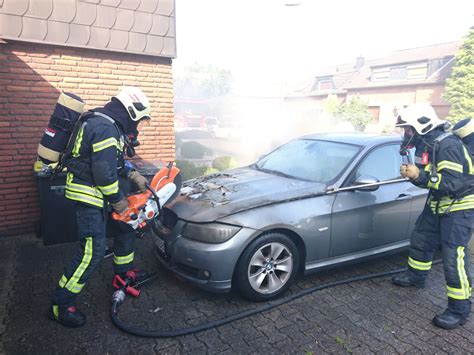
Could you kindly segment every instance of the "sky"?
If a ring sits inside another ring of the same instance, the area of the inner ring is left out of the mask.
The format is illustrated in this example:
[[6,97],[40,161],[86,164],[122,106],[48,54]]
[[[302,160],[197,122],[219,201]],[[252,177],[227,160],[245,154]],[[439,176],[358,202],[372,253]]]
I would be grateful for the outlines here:
[[321,69],[330,65],[354,62],[359,55],[371,60],[381,57],[395,50],[460,40],[474,24],[474,0],[435,1],[421,0],[399,0],[395,1],[381,0],[328,0],[176,0],[176,19],[177,57],[172,64],[176,70],[193,63],[210,64],[232,71],[237,92],[246,92],[256,95],[274,91],[277,87],[290,86],[302,78],[310,78]]

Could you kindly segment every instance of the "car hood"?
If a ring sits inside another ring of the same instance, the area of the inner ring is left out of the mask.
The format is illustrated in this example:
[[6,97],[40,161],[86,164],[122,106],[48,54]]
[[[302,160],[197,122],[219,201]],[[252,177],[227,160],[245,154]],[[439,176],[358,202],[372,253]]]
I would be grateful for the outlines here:
[[180,219],[196,222],[211,222],[232,214],[258,207],[312,194],[325,192],[326,184],[298,180],[271,174],[256,170],[249,167],[244,167],[193,179],[184,182],[181,193],[168,207],[174,211]]

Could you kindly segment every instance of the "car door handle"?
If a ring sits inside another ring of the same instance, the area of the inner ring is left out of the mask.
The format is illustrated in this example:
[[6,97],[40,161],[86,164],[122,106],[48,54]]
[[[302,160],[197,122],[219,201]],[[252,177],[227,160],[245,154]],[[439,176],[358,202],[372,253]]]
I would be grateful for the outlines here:
[[412,199],[412,195],[408,194],[401,194],[394,200],[399,201],[411,200]]

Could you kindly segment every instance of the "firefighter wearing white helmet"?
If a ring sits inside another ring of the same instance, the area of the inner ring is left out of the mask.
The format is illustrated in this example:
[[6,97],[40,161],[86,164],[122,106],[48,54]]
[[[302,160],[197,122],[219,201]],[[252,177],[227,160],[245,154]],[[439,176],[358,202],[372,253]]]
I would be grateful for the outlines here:
[[[85,323],[87,317],[75,307],[76,300],[87,281],[104,256],[106,248],[106,233],[108,205],[119,214],[128,208],[128,201],[119,182],[119,177],[130,180],[138,191],[145,191],[147,179],[125,163],[124,152],[131,156],[134,152],[133,147],[137,145],[138,123],[142,120],[150,117],[150,102],[140,88],[128,87],[122,90],[104,106],[93,109],[82,117],[82,125],[75,137],[71,160],[67,165],[67,174],[65,196],[76,203],[77,234],[80,244],[80,250],[66,268],[57,285],[49,313],[50,318],[68,327],[79,327]],[[114,243],[114,272],[122,277],[136,279],[145,278],[147,273],[133,268],[135,232],[116,232]]]
[[396,126],[401,127],[406,126],[410,126],[414,128],[419,135],[424,135],[430,132],[441,125],[447,122],[439,119],[435,111],[432,106],[426,103],[420,103],[418,104],[414,104],[405,108],[401,110],[398,117],[399,119]]
[[145,95],[139,88],[135,87],[126,87],[119,92],[115,97],[127,110],[130,116],[131,120],[136,122],[150,117],[151,110],[149,100]]
[[447,126],[446,121],[439,119],[434,110],[429,104],[414,104],[400,111],[396,126],[403,127],[405,132],[401,149],[415,148],[415,164],[402,164],[400,168],[401,176],[407,178],[416,186],[429,189],[429,194],[423,211],[416,223],[415,228],[411,236],[408,263],[408,271],[392,278],[394,284],[405,287],[424,287],[427,275],[432,266],[433,254],[437,245],[441,242],[448,301],[448,306],[444,312],[434,317],[433,321],[436,326],[447,329],[454,329],[465,323],[471,313],[471,301],[472,283],[469,270],[468,245],[474,223],[474,193],[472,184],[474,173],[472,158],[460,138],[446,131]]

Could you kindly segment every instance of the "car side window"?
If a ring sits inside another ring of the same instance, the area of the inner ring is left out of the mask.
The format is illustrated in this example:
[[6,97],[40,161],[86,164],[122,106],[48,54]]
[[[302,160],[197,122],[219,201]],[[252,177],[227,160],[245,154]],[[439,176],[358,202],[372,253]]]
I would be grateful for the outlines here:
[[402,158],[399,152],[399,145],[389,145],[380,147],[373,150],[367,155],[356,170],[354,181],[361,176],[366,176],[368,175],[376,178],[380,181],[385,181],[395,179],[400,177],[399,167],[402,163]]

